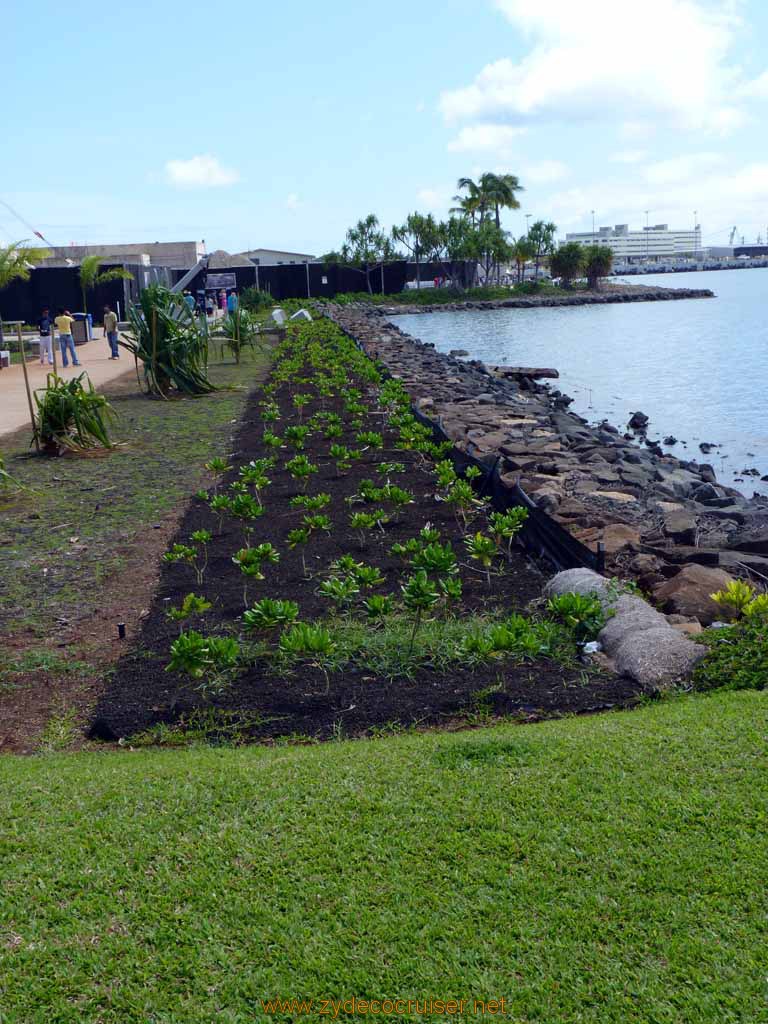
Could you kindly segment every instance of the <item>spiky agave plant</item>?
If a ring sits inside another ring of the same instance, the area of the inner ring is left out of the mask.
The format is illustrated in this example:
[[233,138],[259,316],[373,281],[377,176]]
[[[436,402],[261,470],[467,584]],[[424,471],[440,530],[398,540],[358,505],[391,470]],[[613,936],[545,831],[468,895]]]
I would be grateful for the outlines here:
[[139,360],[144,364],[144,377],[148,393],[166,398],[172,387],[183,393],[194,395],[207,394],[216,389],[207,376],[208,338],[181,295],[172,292],[164,286],[153,284],[142,291],[138,303],[128,309],[129,330],[120,344],[133,354],[138,368]]
[[84,372],[67,382],[53,373],[48,374],[46,388],[34,394],[37,411],[36,418],[36,432],[47,451],[57,451],[62,448],[78,451],[96,448],[112,448],[113,444],[109,436],[107,424],[114,414],[106,398],[96,392],[87,374]]

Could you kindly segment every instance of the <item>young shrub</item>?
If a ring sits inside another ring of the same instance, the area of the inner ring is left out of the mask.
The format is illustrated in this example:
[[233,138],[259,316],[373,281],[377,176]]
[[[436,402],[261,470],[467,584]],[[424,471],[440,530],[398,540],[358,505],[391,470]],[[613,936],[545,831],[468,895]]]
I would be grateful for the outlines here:
[[269,430],[265,430],[262,439],[262,443],[267,447],[275,450],[281,447],[283,443],[282,439],[276,434]]
[[450,542],[443,544],[435,541],[425,545],[417,550],[412,559],[412,565],[417,569],[423,569],[428,573],[440,576],[449,576],[458,572],[458,563]]
[[328,668],[329,662],[336,650],[336,644],[327,628],[323,626],[297,622],[281,635],[279,643],[280,651],[291,659],[310,657],[310,663],[322,671],[326,681],[326,694],[330,688],[330,682]]
[[232,504],[232,499],[226,495],[215,494],[208,502],[210,509],[218,515],[218,533],[221,534],[223,526],[223,519],[224,515],[231,512]]
[[505,541],[507,561],[511,561],[511,550],[514,539],[518,534],[528,517],[528,510],[521,506],[512,508],[503,513],[494,511],[489,516],[489,532],[500,549]]
[[550,598],[547,604],[547,611],[555,620],[563,623],[572,633],[576,642],[582,644],[595,639],[606,622],[606,615],[598,598],[593,595],[582,595],[574,593],[566,593]]
[[316,514],[307,514],[303,516],[302,522],[305,527],[311,531],[316,531],[323,530],[330,533],[332,529],[332,521],[328,515],[314,513]]
[[305,426],[292,425],[286,428],[284,432],[284,440],[298,451],[303,450],[310,431],[309,427]]
[[494,540],[478,531],[474,536],[465,539],[465,545],[470,558],[479,562],[486,571],[488,587],[490,588],[491,584],[491,568],[497,549]]
[[266,562],[273,564],[278,563],[280,555],[270,542],[266,542],[253,547],[247,547],[239,550],[232,558],[233,563],[237,565],[245,578],[243,586],[243,598],[244,606],[248,608],[248,598],[247,587],[249,579],[264,580],[265,578],[262,572],[262,564]]
[[303,526],[291,530],[287,535],[286,542],[291,551],[300,546],[301,550],[302,565],[304,576],[307,578],[308,574],[303,546],[307,544],[310,539],[311,534],[309,528]]
[[300,483],[305,491],[310,477],[310,476],[318,472],[318,467],[314,464],[304,455],[297,455],[286,463],[285,467],[293,479]]
[[362,431],[356,434],[356,441],[360,444],[369,448],[378,449],[383,448],[384,441],[381,433],[373,431]]
[[297,393],[292,397],[292,402],[298,413],[300,422],[302,421],[304,408],[312,401],[312,396],[308,394]]
[[382,509],[378,509],[367,512],[360,512],[352,513],[349,520],[351,528],[359,532],[361,550],[365,547],[366,539],[366,535],[373,531],[377,527],[383,531],[383,525],[390,519]]
[[419,570],[401,587],[403,598],[403,602],[406,608],[413,616],[413,625],[409,648],[409,658],[412,653],[416,635],[423,616],[427,612],[433,608],[438,601],[440,596],[435,586],[429,579],[425,571]]
[[730,616],[736,618],[743,616],[747,607],[755,597],[756,591],[751,585],[741,580],[732,580],[725,589],[711,594],[710,597]]
[[196,552],[194,548],[186,544],[175,543],[168,551],[163,554],[162,559],[167,563],[173,563],[184,562],[194,566]]
[[358,570],[364,566],[364,563],[356,561],[351,554],[342,555],[332,563],[329,570],[333,574],[355,574]]
[[331,495],[327,493],[322,493],[312,496],[301,495],[293,497],[289,502],[290,507],[301,509],[308,512],[318,512],[329,505],[331,501]]
[[170,661],[165,671],[175,671],[183,673],[196,680],[201,680],[199,689],[205,692],[219,693],[225,688],[232,672],[236,667],[240,651],[239,646],[234,639],[222,637],[205,637],[193,630],[182,633],[170,646]]
[[391,613],[393,608],[393,601],[391,595],[373,595],[362,602],[369,620],[375,620],[383,618]]
[[[212,539],[212,534],[206,530],[196,530],[189,536],[197,549],[193,563],[195,569],[198,585],[202,585],[203,581],[204,573],[208,563],[208,545]],[[202,553],[198,550],[202,548]]]
[[445,500],[452,507],[458,523],[466,533],[469,521],[474,515],[481,504],[475,496],[471,485],[465,480],[457,479],[448,490]]
[[251,631],[272,629],[289,625],[298,618],[298,606],[294,601],[265,598],[253,604],[243,615],[243,621],[246,629]]
[[332,444],[329,450],[330,458],[335,461],[338,474],[348,471],[351,467],[350,451],[346,446],[338,444]]
[[181,623],[194,616],[203,614],[211,608],[212,604],[204,598],[196,595],[193,593],[188,593],[183,600],[181,606],[177,607],[170,607],[166,612],[166,617],[175,622]]
[[353,572],[353,577],[359,586],[363,588],[368,589],[382,585],[385,581],[385,577],[378,568],[374,566],[360,565]]
[[359,587],[354,577],[347,577],[341,578],[333,577],[322,582],[318,590],[319,594],[330,599],[340,609],[351,604],[360,591]]
[[438,586],[446,604],[457,604],[461,601],[463,590],[462,580],[457,576],[452,577],[443,577],[438,580]]
[[400,462],[383,462],[378,464],[376,470],[379,474],[388,478],[390,476],[404,473],[406,470],[405,464]]

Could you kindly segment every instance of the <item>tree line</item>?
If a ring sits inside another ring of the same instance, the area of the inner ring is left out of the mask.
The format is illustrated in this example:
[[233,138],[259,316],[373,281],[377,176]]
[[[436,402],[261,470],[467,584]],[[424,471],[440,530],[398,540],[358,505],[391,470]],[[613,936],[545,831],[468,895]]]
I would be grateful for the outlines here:
[[368,292],[372,294],[374,276],[387,262],[407,258],[415,263],[417,288],[421,282],[422,264],[439,264],[452,282],[456,282],[458,265],[470,260],[479,266],[484,283],[500,282],[503,267],[514,264],[518,283],[523,282],[526,264],[533,263],[536,283],[542,266],[549,264],[553,276],[560,277],[564,286],[569,288],[576,277],[586,276],[591,287],[598,287],[599,279],[611,271],[612,251],[604,246],[583,247],[574,242],[557,249],[556,226],[552,221],[538,220],[531,224],[526,233],[516,239],[503,229],[501,221],[502,211],[521,208],[516,195],[524,190],[516,175],[487,172],[476,181],[470,178],[459,178],[454,206],[446,220],[438,220],[431,214],[412,212],[401,225],[394,225],[388,234],[375,214],[368,214],[349,229],[341,247],[319,257],[323,262],[340,264],[358,270],[364,278]]

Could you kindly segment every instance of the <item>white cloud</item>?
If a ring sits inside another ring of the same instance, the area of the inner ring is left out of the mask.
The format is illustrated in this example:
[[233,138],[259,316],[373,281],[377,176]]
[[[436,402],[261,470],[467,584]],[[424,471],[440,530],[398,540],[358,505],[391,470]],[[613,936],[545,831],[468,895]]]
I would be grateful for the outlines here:
[[299,196],[295,193],[290,193],[286,198],[285,203],[285,207],[289,210],[297,210],[301,203]]
[[178,187],[220,187],[232,185],[240,179],[240,173],[233,169],[224,167],[217,158],[209,154],[205,154],[192,157],[186,160],[169,160],[165,165],[165,174],[167,182]]
[[544,160],[539,162],[523,166],[521,176],[524,183],[545,184],[557,181],[567,176],[570,172],[567,165],[557,160]]
[[642,149],[628,150],[619,151],[611,155],[609,159],[614,163],[631,164],[642,162],[647,156],[647,151]]
[[530,4],[530,0],[496,0],[496,5],[531,45],[526,55],[517,61],[506,57],[485,66],[470,85],[441,94],[440,107],[447,120],[517,124],[533,121],[588,121],[616,119],[618,112],[628,126],[664,121],[679,128],[725,134],[742,121],[744,113],[733,103],[742,75],[728,59],[741,23],[732,0],[715,0],[705,6],[696,0],[649,0],[634,6],[614,0],[590,0],[576,4],[569,0],[551,0],[545,5]]
[[420,189],[417,193],[417,200],[420,208],[432,213],[444,213],[453,203],[453,197],[456,193],[456,186],[442,185],[432,187],[427,187]]
[[696,174],[705,170],[706,168],[723,162],[724,158],[722,154],[711,152],[703,152],[683,155],[649,165],[645,170],[644,175],[649,184],[660,185],[672,184],[687,181]]
[[452,152],[478,152],[507,150],[514,139],[526,133],[527,128],[490,123],[478,123],[463,127],[456,138],[448,143],[448,150]]

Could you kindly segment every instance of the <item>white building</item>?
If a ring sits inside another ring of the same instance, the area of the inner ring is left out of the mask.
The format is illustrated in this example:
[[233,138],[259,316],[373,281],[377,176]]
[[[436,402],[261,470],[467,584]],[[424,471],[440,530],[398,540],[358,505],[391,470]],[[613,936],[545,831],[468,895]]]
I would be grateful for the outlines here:
[[262,266],[273,266],[278,265],[301,264],[308,262],[313,262],[317,259],[314,255],[287,251],[275,250],[263,248],[258,248],[244,253],[253,263]]
[[656,260],[688,254],[702,256],[700,224],[689,230],[670,230],[667,224],[659,224],[636,230],[630,230],[627,224],[621,224],[614,227],[602,226],[594,232],[567,233],[565,242],[575,242],[587,246],[598,244],[612,248],[616,261],[633,262],[645,260]]

